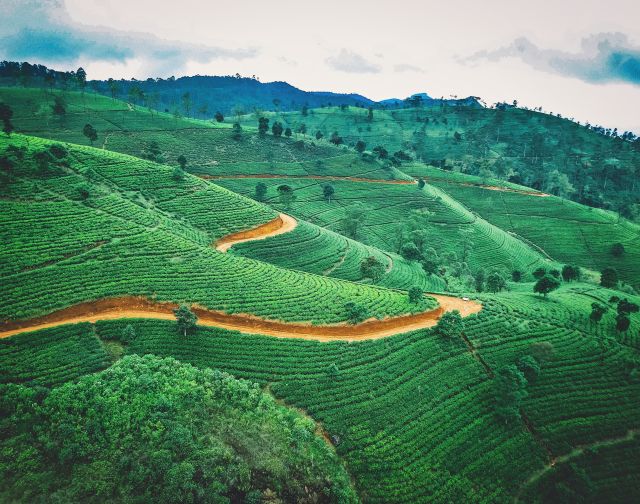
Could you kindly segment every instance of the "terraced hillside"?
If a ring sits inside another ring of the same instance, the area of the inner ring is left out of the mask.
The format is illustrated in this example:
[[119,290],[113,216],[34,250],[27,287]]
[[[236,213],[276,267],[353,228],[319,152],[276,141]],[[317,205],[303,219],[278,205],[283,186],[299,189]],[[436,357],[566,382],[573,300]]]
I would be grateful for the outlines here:
[[[630,429],[637,429],[639,382],[633,378],[640,341],[613,337],[615,321],[611,311],[599,325],[588,321],[593,294],[606,299],[610,293],[585,284],[565,287],[548,300],[529,293],[510,293],[482,298],[486,309],[467,320],[464,339],[446,339],[432,331],[420,331],[382,340],[350,344],[277,339],[244,335],[219,329],[199,328],[197,334],[185,339],[176,333],[174,322],[149,320],[105,321],[95,324],[95,332],[102,342],[119,341],[129,354],[169,356],[202,367],[214,367],[258,382],[288,404],[302,408],[323,425],[354,479],[361,498],[367,502],[448,502],[466,500],[477,502],[511,501],[518,496],[528,501],[560,491],[582,496],[584,476],[573,467],[583,467],[591,484],[614,502],[626,502],[625,497],[637,491],[637,479],[631,477],[640,465],[632,439],[599,452],[587,450],[626,436]],[[505,423],[495,412],[498,377],[505,366],[513,365],[526,355],[543,355],[540,372],[532,374],[516,418]],[[41,348],[41,339],[11,338],[2,342],[12,348],[32,344],[35,355],[68,351],[60,342],[57,347]],[[48,368],[45,359],[37,358],[32,373],[42,382],[57,370]],[[134,339],[123,339],[123,328],[130,323],[135,329]],[[634,315],[632,334],[640,330],[640,320]],[[69,335],[67,346],[71,349],[75,336]],[[626,456],[623,466],[615,454]],[[616,466],[606,465],[610,459],[618,461]],[[572,464],[563,462],[570,455]]]
[[67,145],[60,160],[51,154],[52,142],[31,137],[15,136],[0,140],[0,151],[5,154],[10,145],[26,149],[2,190],[2,240],[11,246],[3,248],[1,265],[5,286],[0,304],[0,318],[5,319],[28,318],[89,300],[126,295],[137,295],[164,301],[186,301],[229,313],[242,312],[274,319],[328,323],[346,320],[345,303],[355,296],[371,316],[395,315],[415,309],[401,293],[280,269],[261,262],[217,252],[211,245],[219,236],[262,223],[277,216],[273,210],[185,173],[176,181],[171,168],[114,153]]

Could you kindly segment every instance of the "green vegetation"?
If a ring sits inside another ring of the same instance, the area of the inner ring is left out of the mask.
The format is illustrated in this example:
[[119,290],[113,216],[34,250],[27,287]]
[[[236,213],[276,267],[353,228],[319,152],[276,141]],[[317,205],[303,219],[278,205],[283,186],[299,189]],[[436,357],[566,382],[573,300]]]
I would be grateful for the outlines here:
[[237,380],[219,371],[199,370],[171,359],[132,356],[124,358],[105,371],[45,392],[14,385],[2,385],[0,430],[3,434],[3,451],[0,457],[0,501],[127,502],[137,501],[170,502],[229,502],[277,499],[286,502],[355,502],[356,498],[344,469],[326,442],[315,434],[316,425],[296,412],[279,405],[255,385]]

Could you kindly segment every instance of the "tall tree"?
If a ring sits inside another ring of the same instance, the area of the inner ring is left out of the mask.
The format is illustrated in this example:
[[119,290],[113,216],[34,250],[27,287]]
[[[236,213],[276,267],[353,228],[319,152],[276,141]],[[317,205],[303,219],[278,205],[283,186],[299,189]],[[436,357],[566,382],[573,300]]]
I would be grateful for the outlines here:
[[83,131],[83,135],[89,139],[92,146],[93,146],[93,142],[97,140],[98,135],[96,130],[91,124],[87,123],[83,128],[82,133]]
[[176,318],[178,330],[181,333],[186,337],[187,333],[192,332],[196,329],[196,324],[198,319],[196,315],[190,310],[188,306],[183,304],[178,308],[174,310],[174,314]]

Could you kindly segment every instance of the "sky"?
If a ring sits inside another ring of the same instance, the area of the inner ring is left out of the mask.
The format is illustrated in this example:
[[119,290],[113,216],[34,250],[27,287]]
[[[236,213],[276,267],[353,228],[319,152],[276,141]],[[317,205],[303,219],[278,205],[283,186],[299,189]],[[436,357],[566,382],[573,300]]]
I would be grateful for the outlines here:
[[324,0],[320,2],[239,0],[181,0],[177,3],[154,0],[2,0],[3,17],[0,21],[0,59],[36,62],[64,71],[84,67],[89,79],[166,77],[188,75],[257,75],[262,82],[285,81],[304,90],[358,93],[376,100],[425,92],[433,97],[479,96],[487,103],[517,100],[521,106],[536,107],[584,122],[640,133],[640,2],[628,0],[609,2],[586,0],[495,0],[446,2],[426,0]]

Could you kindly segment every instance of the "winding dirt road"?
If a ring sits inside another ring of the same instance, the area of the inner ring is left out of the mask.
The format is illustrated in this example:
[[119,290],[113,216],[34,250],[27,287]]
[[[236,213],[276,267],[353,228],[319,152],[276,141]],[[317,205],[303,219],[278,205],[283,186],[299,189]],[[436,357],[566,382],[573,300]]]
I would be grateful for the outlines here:
[[[247,334],[255,334],[286,338],[307,339],[321,341],[356,341],[382,338],[434,326],[445,311],[458,310],[464,317],[478,312],[483,308],[480,303],[449,296],[431,294],[439,303],[439,307],[433,310],[416,314],[406,315],[379,320],[373,319],[354,325],[341,324],[316,326],[306,323],[292,323],[265,319],[247,314],[231,314],[197,307],[192,308],[198,317],[198,326],[225,328]],[[6,322],[0,325],[0,338],[4,338],[20,333],[34,331],[66,324],[132,318],[175,320],[173,310],[177,308],[177,304],[155,302],[139,297],[119,297],[78,304],[38,318],[21,321]]]
[[286,214],[280,213],[278,217],[266,223],[251,229],[231,234],[221,238],[215,242],[215,249],[221,252],[225,252],[235,244],[250,241],[260,240],[286,233],[293,230],[297,225],[297,220]]

